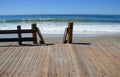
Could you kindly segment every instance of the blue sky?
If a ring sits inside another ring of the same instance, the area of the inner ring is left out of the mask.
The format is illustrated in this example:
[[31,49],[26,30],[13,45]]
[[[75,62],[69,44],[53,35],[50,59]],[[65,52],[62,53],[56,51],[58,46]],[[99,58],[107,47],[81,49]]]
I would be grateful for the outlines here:
[[6,15],[23,14],[109,14],[120,15],[120,0],[0,0],[0,15]]

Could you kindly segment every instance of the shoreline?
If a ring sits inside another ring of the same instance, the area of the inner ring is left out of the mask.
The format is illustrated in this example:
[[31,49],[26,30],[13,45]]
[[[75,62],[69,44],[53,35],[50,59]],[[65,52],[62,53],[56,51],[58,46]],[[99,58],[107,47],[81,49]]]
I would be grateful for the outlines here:
[[[73,43],[90,43],[94,44],[99,43],[105,44],[120,43],[120,34],[73,34]],[[65,35],[61,34],[42,34],[46,44],[47,43],[50,44],[48,43],[52,44],[51,43],[53,44],[62,43],[63,39],[63,36]],[[17,34],[11,34],[13,35],[9,34],[3,34],[5,35],[0,35],[0,38],[13,38],[17,37]],[[33,35],[29,34],[24,34],[21,36],[26,37],[30,37]],[[38,40],[40,40],[39,37]]]

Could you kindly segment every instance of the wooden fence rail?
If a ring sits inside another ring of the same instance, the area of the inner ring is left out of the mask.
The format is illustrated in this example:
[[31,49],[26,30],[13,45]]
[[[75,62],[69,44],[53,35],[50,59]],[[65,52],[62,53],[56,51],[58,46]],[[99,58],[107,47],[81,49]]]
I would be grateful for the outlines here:
[[19,39],[21,38],[0,38],[0,42],[11,42],[24,41],[34,41],[34,38],[30,37],[27,37],[23,38]]
[[[19,31],[17,30],[0,30],[0,34],[17,34]],[[21,30],[21,33],[33,33],[34,31],[35,30],[27,29],[23,29],[25,30]]]
[[[33,44],[37,44],[37,32],[39,36],[42,36],[40,37],[41,43],[41,44],[45,44],[45,42],[43,38],[41,33],[38,33],[41,31],[37,28],[36,24],[32,24],[31,27],[31,29],[21,29],[21,26],[17,26],[17,30],[0,30],[0,34],[16,34],[19,36],[15,38],[0,38],[0,42],[18,42],[20,46],[21,44],[22,46],[22,41],[33,41]],[[22,37],[23,32],[24,33],[32,33],[32,37]]]
[[[16,34],[19,36],[16,38],[0,38],[0,42],[18,42],[20,46],[21,44],[22,46],[22,41],[33,41],[33,44],[38,44],[37,39],[38,39],[37,36],[38,35],[40,39],[39,43],[41,44],[45,44],[45,42],[41,33],[40,30],[35,23],[31,25],[31,29],[21,29],[21,26],[17,26],[17,30],[0,30],[0,34]],[[72,43],[73,29],[73,22],[69,22],[68,25],[68,26],[65,30],[65,31],[63,39],[63,43]],[[32,37],[22,37],[23,32],[24,33],[32,33]]]

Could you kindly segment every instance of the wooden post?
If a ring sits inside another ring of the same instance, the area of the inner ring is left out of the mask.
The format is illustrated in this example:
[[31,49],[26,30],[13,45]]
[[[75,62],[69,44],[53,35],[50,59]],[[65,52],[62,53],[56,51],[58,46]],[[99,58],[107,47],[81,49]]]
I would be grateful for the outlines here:
[[40,39],[39,43],[41,44],[45,44],[45,42],[41,33],[39,28],[37,26],[36,30],[37,28],[38,37],[39,35]]
[[36,28],[37,28],[35,23],[31,25],[32,30],[34,30],[34,33],[33,31],[32,36],[35,40],[34,39],[33,44],[37,44],[37,39]]
[[73,22],[69,22],[68,25],[68,34],[67,41],[68,43],[72,43],[72,39],[73,31]]
[[18,40],[19,45],[22,45],[22,39],[21,30],[21,26],[17,26],[18,34],[19,42]]
[[63,38],[63,42],[64,44],[67,43],[67,38],[66,40],[68,32],[68,28],[65,28],[64,37]]

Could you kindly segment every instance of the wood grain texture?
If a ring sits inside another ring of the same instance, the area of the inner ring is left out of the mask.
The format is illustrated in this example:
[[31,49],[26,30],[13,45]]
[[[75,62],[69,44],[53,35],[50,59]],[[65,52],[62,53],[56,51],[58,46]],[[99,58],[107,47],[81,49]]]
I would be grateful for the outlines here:
[[10,45],[3,43],[1,44],[0,42],[0,77],[119,77],[120,75],[120,44],[108,44],[110,45],[102,44],[83,45],[79,44],[60,44],[41,46],[15,46],[14,42]]

